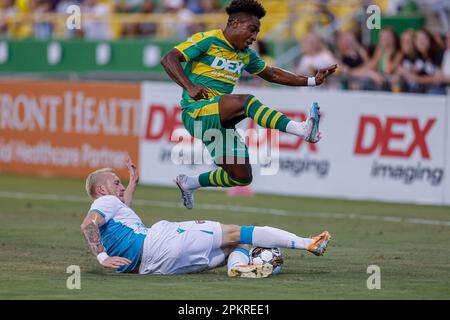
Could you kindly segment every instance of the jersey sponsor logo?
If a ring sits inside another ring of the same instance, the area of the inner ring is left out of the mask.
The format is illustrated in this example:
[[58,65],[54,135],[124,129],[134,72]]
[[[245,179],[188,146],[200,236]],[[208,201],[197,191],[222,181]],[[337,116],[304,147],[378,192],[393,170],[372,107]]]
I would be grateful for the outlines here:
[[381,156],[405,158],[410,158],[416,150],[422,159],[431,159],[428,145],[426,139],[431,130],[436,122],[436,118],[430,118],[420,122],[418,118],[402,117],[386,117],[386,119],[381,119],[375,116],[361,116],[358,129],[354,152],[357,155],[367,155],[372,154],[378,151]]
[[245,64],[241,62],[238,62],[219,57],[215,57],[215,58],[211,66],[212,67],[217,69],[235,73],[236,74],[240,75]]

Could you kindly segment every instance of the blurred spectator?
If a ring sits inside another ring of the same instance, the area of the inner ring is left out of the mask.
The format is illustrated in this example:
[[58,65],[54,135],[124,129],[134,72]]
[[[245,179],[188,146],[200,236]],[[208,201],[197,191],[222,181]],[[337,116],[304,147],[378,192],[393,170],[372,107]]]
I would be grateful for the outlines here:
[[196,12],[195,13],[201,14],[216,13],[221,12],[222,9],[216,0],[199,0],[199,10]]
[[[148,22],[144,23],[140,23],[139,26],[139,35],[148,36],[152,36],[156,35],[157,29],[157,24],[153,22]],[[141,13],[148,14],[154,13],[154,12],[156,8],[155,4],[153,0],[144,0],[141,7]]]
[[170,36],[179,39],[184,39],[193,34],[200,31],[204,30],[203,26],[193,22],[195,22],[195,17],[194,13],[187,8],[183,0],[164,0],[163,5],[163,12],[171,15],[166,16],[164,21],[166,30],[171,32]]
[[313,32],[312,32],[305,36],[301,43],[302,55],[298,64],[296,68],[295,67],[295,72],[299,74],[312,76],[316,74],[319,69],[327,67],[332,64],[336,63],[336,59],[333,55],[327,48],[319,35]]
[[[114,0],[113,6],[116,13],[122,14],[139,13],[142,1],[140,0]],[[133,37],[138,35],[138,23],[126,22],[121,23],[121,28],[120,37]]]
[[108,5],[99,2],[99,0],[85,0],[82,7],[82,13],[86,15],[82,18],[82,30],[85,38],[91,40],[106,40],[111,38],[112,34],[111,29],[109,23],[109,9]]
[[114,0],[113,3],[115,11],[121,13],[136,13],[140,12],[142,5],[143,0]]
[[370,60],[368,54],[363,46],[358,43],[353,33],[349,32],[340,32],[337,36],[336,43],[337,55],[340,61],[339,64],[339,74],[343,80],[342,87],[354,90],[370,90],[376,87],[381,87],[384,81],[384,77],[369,67],[369,62]]
[[[195,11],[190,10],[197,14],[209,14],[220,13],[222,12],[217,0],[198,0],[197,3],[198,3]],[[216,27],[210,23],[208,27],[204,23],[200,23],[194,21],[187,26],[187,30],[188,34],[193,34],[201,31],[205,31],[207,29],[219,28],[223,25],[219,22]]]
[[442,83],[447,86],[447,91],[449,95],[450,93],[450,33],[448,33],[446,39],[446,49],[444,53],[443,61],[442,66]]
[[184,7],[184,1],[182,0],[162,0],[162,5],[164,14],[165,13],[177,13],[183,9]]
[[[52,8],[52,4],[50,0],[30,0],[30,10],[35,16],[38,20],[44,18],[46,14],[50,13]],[[33,22],[33,30],[34,38],[39,39],[47,39],[52,37],[53,31],[53,21],[46,21],[45,18],[43,22]]]
[[14,4],[14,0],[0,0],[0,36],[7,36],[11,32],[10,27],[14,22],[13,19],[17,14],[17,10]]
[[419,86],[415,81],[411,81],[411,77],[407,77],[401,76],[407,72],[411,73],[414,72],[414,65],[416,60],[418,56],[414,44],[414,29],[408,29],[401,34],[400,41],[400,50],[401,54],[398,69],[396,72],[397,77],[393,77],[393,87],[398,88],[399,91],[404,92],[419,92]]
[[316,25],[319,29],[323,29],[330,28],[331,33],[332,33],[336,30],[337,26],[336,16],[334,14],[330,9],[329,6],[329,0],[320,0],[317,5],[316,14],[315,12],[316,18]]
[[186,6],[189,10],[195,14],[199,14],[212,13],[218,12],[222,10],[222,8],[218,0],[187,0],[186,2]]
[[[114,7],[115,12],[128,14],[137,13],[147,14],[155,12],[155,7],[154,0],[115,0]],[[147,36],[149,35],[153,35],[156,33],[157,27],[156,23],[146,22],[142,23],[124,22],[121,27],[121,37],[133,37],[143,35]]]
[[380,30],[380,35],[379,42],[371,59],[370,64],[371,69],[378,72],[385,77],[385,80],[381,87],[376,88],[378,89],[383,90],[391,90],[389,82],[394,73],[398,67],[400,62],[401,57],[399,39],[393,28],[388,27]]
[[442,81],[442,63],[444,55],[444,49],[436,41],[434,36],[426,29],[420,29],[414,33],[414,45],[417,52],[417,58],[415,59],[413,72],[401,69],[401,75],[409,81],[417,83],[419,92],[433,94],[445,94],[445,87]]
[[450,83],[449,79],[450,81],[450,33],[449,33],[446,38],[446,49],[444,53],[442,66],[442,70],[443,76],[447,79],[446,84]]

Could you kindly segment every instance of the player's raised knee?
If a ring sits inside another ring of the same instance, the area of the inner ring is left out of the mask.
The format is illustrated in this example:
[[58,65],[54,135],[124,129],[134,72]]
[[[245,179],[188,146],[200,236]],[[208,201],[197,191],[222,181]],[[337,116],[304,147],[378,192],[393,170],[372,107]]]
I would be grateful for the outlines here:
[[241,100],[240,101],[241,105],[245,106],[252,98],[255,98],[254,95],[248,94],[242,94],[244,95],[240,95]]
[[229,179],[233,186],[247,186],[251,184],[253,179],[252,173],[251,172],[247,172],[245,173],[230,175],[230,179]]

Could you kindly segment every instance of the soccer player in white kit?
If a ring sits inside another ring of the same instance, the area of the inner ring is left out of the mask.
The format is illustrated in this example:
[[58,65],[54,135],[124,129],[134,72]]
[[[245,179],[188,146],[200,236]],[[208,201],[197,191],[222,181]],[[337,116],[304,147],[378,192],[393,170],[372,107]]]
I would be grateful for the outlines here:
[[318,256],[323,254],[331,237],[327,230],[312,238],[303,238],[283,230],[270,227],[227,225],[212,221],[198,221],[171,222],[164,220],[160,221],[147,228],[131,207],[132,198],[139,179],[137,168],[129,157],[127,163],[130,179],[126,189],[112,168],[104,168],[93,172],[86,178],[86,191],[93,201],[89,211],[81,226],[82,232],[92,253],[96,256],[100,264],[107,268],[112,268],[120,272],[168,275],[200,272],[223,265],[227,262],[229,276],[257,278],[269,276],[272,272],[270,267],[249,265],[249,257],[248,250],[253,246],[272,248],[276,247],[306,250]]

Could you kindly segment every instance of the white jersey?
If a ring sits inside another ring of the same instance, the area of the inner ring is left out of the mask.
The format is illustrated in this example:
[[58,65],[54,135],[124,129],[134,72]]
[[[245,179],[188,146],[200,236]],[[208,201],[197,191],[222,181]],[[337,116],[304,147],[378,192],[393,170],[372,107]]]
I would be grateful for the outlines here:
[[130,260],[132,264],[120,267],[117,272],[130,272],[134,270],[140,259],[142,249],[148,230],[139,217],[134,211],[115,196],[109,195],[97,198],[91,205],[90,211],[94,211],[102,215],[106,221],[99,229],[100,230],[101,242],[109,256],[118,256],[126,258]]
[[163,220],[156,223],[149,229],[149,233],[144,243],[143,254],[141,264],[139,270],[139,274],[160,274],[165,275],[198,272],[215,267],[225,262],[225,256],[221,249],[222,235],[222,231],[220,223],[212,221],[197,221],[171,222]]

